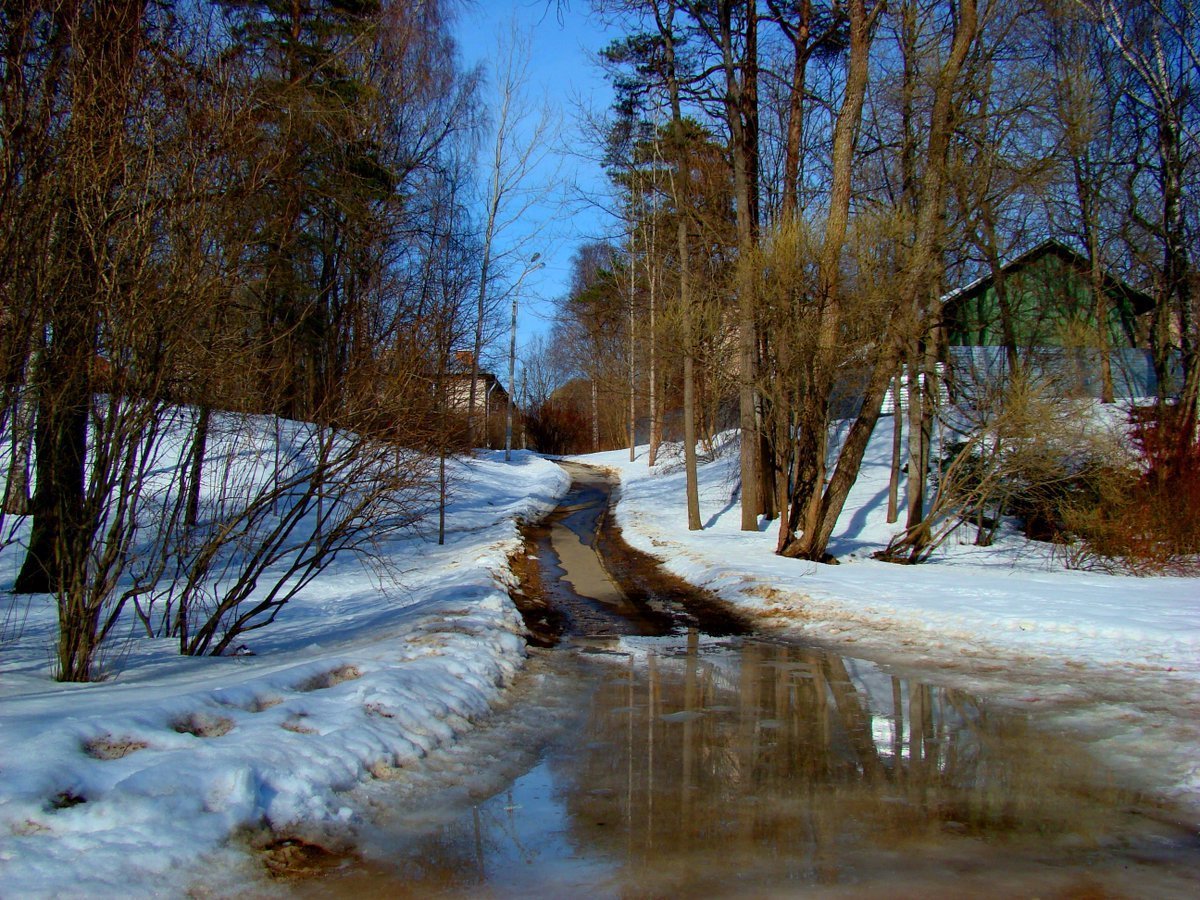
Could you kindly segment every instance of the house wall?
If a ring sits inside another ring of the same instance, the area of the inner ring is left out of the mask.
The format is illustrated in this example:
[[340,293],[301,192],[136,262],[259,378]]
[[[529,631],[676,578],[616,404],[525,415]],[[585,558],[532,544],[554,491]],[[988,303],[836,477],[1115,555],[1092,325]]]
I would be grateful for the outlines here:
[[[1023,352],[1023,361],[1032,376],[1043,381],[1047,389],[1061,396],[1099,399],[1101,395],[1101,371],[1099,351],[1064,348],[1042,347]],[[1004,347],[988,346],[950,346],[947,352],[947,377],[952,398],[969,400],[974,395],[978,395],[988,386],[1002,383],[1009,367]],[[1156,396],[1157,382],[1149,350],[1127,347],[1109,351],[1115,399],[1144,399]]]
[[[488,390],[491,385],[496,383],[494,376],[485,373],[476,379],[476,388],[474,410],[480,414],[485,410],[485,403],[490,404],[488,412],[493,415],[497,409],[506,409],[508,400],[507,392],[498,385],[492,390],[489,398]],[[450,376],[446,388],[447,403],[451,408],[466,411],[470,404],[470,376]]]
[[[1005,286],[1013,316],[1015,342],[1018,348],[1045,347],[1082,350],[1099,348],[1090,281],[1074,263],[1054,254],[1045,254],[1006,274]],[[948,343],[952,345],[981,346],[1002,346],[1004,342],[1000,306],[994,284],[951,300],[947,312]],[[1118,291],[1109,291],[1108,345],[1112,348],[1129,348],[1137,345],[1136,315],[1128,298]]]

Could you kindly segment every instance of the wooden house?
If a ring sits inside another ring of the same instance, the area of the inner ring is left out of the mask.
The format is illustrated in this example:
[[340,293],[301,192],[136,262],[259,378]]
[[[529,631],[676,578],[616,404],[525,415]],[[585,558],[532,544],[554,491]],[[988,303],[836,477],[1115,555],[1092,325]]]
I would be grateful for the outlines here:
[[[1047,240],[1001,267],[1001,281],[1010,315],[1013,342],[1017,350],[1031,348],[1096,349],[1101,343],[1096,321],[1089,261],[1082,255],[1057,241]],[[943,328],[949,346],[1004,346],[1006,342],[1000,295],[996,277],[991,273],[943,297]],[[1105,272],[1103,279],[1108,311],[1106,343],[1109,348],[1146,347],[1149,314],[1153,304],[1152,298]]]
[[[475,389],[473,416],[476,422],[476,435],[488,447],[503,445],[503,440],[509,395],[496,375],[490,372],[477,370],[475,374]],[[472,354],[468,351],[457,351],[447,373],[447,404],[451,410],[465,415],[471,406]]]
[[1106,272],[1102,276],[1108,317],[1103,331],[1098,327],[1090,266],[1086,257],[1061,243],[1049,239],[1002,266],[998,280],[992,272],[942,297],[941,338],[951,381],[966,387],[1000,378],[1011,354],[1026,362],[1032,370],[1054,381],[1056,389],[1074,396],[1101,396],[1101,350],[1106,348],[1116,397],[1153,396],[1155,381],[1148,348],[1149,321],[1154,299]]

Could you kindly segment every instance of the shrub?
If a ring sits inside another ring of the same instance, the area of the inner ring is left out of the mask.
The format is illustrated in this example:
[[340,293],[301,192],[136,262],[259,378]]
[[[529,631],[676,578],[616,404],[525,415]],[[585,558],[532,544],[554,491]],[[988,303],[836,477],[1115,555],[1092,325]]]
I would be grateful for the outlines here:
[[1171,573],[1184,574],[1200,572],[1200,445],[1193,444],[1180,450],[1173,423],[1176,417],[1170,407],[1160,415],[1135,412],[1132,419],[1132,441],[1138,455],[1138,466],[1110,473],[1089,491],[1076,492],[1064,500],[1060,512],[1065,527],[1077,540],[1068,555],[1069,566],[1118,569],[1139,574]]

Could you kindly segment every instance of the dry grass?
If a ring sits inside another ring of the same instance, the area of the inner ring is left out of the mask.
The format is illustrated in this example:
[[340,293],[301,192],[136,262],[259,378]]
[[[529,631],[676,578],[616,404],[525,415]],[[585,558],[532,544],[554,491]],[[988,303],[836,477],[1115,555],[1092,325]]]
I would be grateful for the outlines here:
[[318,674],[298,684],[294,689],[300,692],[308,692],[330,688],[344,682],[357,679],[362,677],[362,672],[356,666],[348,664],[332,670]]
[[291,717],[282,723],[280,727],[291,732],[299,734],[316,734],[317,730],[303,723],[304,714],[299,714]]
[[393,781],[398,779],[402,776],[404,769],[391,760],[380,759],[373,762],[367,767],[369,772],[373,778],[383,781]]
[[195,713],[175,721],[172,726],[175,731],[182,734],[189,734],[202,738],[211,738],[223,736],[232,730],[234,726],[234,721],[227,717],[201,713]]
[[305,836],[298,834],[280,834],[269,829],[247,829],[243,834],[243,840],[254,851],[258,853],[270,877],[283,882],[293,882],[325,875],[357,857],[345,836],[334,833],[322,834],[316,833]]
[[131,738],[114,738],[110,735],[106,734],[88,741],[84,745],[85,753],[94,758],[104,760],[113,760],[122,758],[149,746],[147,742]]
[[364,710],[368,716],[372,716],[391,719],[395,717],[395,714],[379,703],[375,702],[364,704]]

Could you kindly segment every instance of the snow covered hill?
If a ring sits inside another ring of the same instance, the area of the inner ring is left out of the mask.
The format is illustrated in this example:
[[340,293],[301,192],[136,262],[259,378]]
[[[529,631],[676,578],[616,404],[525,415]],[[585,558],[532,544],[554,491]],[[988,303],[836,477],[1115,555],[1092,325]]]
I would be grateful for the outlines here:
[[[340,557],[285,608],[275,624],[246,638],[254,655],[181,658],[174,643],[131,635],[112,649],[106,665],[116,676],[98,684],[61,684],[50,677],[56,614],[51,600],[5,597],[7,634],[20,633],[0,645],[0,890],[6,896],[110,896],[182,894],[196,883],[222,890],[213,873],[222,871],[228,891],[259,873],[235,847],[261,836],[323,837],[323,830],[341,833],[353,814],[338,794],[370,778],[388,778],[471,726],[509,683],[525,659],[523,625],[507,594],[507,558],[519,545],[516,519],[542,515],[568,485],[560,466],[521,452],[508,464],[496,453],[450,464],[454,492],[448,512],[446,545],[416,534],[385,545],[381,569]],[[0,557],[0,591],[8,592],[21,559],[18,546]]]

